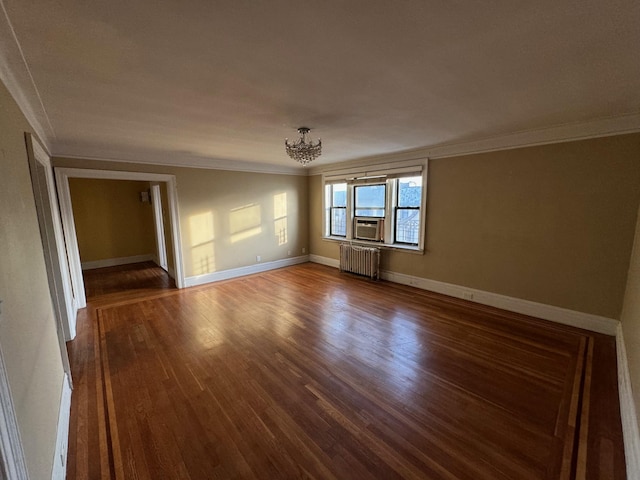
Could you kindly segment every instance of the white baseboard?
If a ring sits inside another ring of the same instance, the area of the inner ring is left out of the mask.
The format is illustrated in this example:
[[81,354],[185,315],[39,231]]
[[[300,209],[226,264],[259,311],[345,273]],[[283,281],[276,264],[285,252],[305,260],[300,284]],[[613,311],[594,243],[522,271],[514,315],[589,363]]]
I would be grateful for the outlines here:
[[65,372],[63,383],[62,391],[57,429],[57,435],[52,474],[52,480],[64,480],[66,476],[68,443],[70,418],[71,398],[72,392],[68,376]]
[[297,257],[289,258],[242,267],[231,269],[195,276],[185,278],[185,286],[190,287],[248,275],[284,267],[307,262],[309,261],[309,254]]
[[[631,383],[622,328],[622,324],[617,320],[507,296],[423,278],[382,270],[381,277],[386,280],[475,302],[531,316],[604,334],[616,336],[616,345],[618,372],[618,387],[627,471],[627,478],[640,478],[640,434],[636,410],[631,388]],[[332,267],[339,268],[339,260],[310,254],[310,261]]]
[[618,327],[616,337],[616,345],[618,372],[618,382],[620,406],[627,472],[627,479],[640,478],[640,431],[638,425],[638,420],[633,395],[622,325],[621,323]]
[[145,254],[143,255],[139,255],[124,257],[120,257],[100,260],[94,261],[82,262],[81,266],[82,270],[86,270],[91,269],[108,267],[113,266],[130,264],[135,263],[139,263],[149,261],[153,261],[153,254]]
[[[613,336],[616,334],[619,321],[614,319],[590,314],[494,293],[419,277],[388,271],[381,271],[381,278],[396,283],[407,285],[426,290],[518,313]],[[334,259],[310,254],[310,261],[337,268],[340,262]]]

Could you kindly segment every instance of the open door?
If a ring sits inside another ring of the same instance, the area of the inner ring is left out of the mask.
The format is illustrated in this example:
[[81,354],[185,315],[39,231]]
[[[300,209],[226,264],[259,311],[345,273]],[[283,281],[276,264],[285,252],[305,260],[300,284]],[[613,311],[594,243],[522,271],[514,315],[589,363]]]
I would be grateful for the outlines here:
[[65,249],[52,172],[49,156],[39,144],[33,139],[32,135],[27,133],[26,138],[30,170],[38,220],[41,236],[50,292],[56,319],[56,327],[63,367],[71,384],[71,373],[66,346],[66,341],[74,338],[76,333],[75,328],[76,314]]
[[157,247],[157,257],[159,266],[166,271],[168,271],[167,253],[166,249],[165,234],[165,230],[163,218],[163,211],[161,191],[159,184],[156,183],[151,185],[151,199],[154,217],[156,243]]

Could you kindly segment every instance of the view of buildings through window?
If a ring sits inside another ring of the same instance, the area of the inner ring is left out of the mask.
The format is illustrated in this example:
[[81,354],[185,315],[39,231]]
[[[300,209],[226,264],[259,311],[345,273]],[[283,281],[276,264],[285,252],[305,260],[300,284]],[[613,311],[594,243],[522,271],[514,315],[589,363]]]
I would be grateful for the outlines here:
[[[402,177],[390,180],[384,183],[367,185],[356,185],[352,188],[353,202],[353,217],[347,210],[347,197],[350,191],[346,183],[326,184],[327,220],[325,230],[329,236],[347,237],[347,222],[357,217],[378,218],[383,218],[392,223],[393,227],[392,239],[388,239],[385,243],[397,243],[413,245],[418,245],[420,237],[420,232],[422,192],[422,175],[411,177]],[[393,191],[394,197],[390,203],[387,198]],[[392,211],[386,211],[389,204],[393,205]]]
[[420,210],[422,195],[422,177],[408,177],[398,179],[398,194],[395,219],[395,242],[411,244],[418,244],[419,239],[420,219]]
[[330,235],[333,236],[346,236],[346,221],[347,191],[347,187],[346,183],[330,185],[331,191]]
[[386,192],[386,184],[379,184],[377,185],[358,185],[354,187],[355,195],[355,217],[372,217],[385,218]]

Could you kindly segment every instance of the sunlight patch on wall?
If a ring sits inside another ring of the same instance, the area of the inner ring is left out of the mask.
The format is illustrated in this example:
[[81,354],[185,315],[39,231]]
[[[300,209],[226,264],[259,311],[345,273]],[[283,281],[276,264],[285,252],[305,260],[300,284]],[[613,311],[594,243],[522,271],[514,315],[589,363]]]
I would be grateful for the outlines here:
[[191,243],[191,257],[193,269],[193,274],[198,275],[208,273],[215,271],[215,247],[214,224],[214,218],[212,210],[204,213],[193,215],[189,217],[189,232]]
[[235,243],[260,234],[262,232],[261,219],[261,206],[258,204],[250,204],[244,206],[232,209],[229,214],[230,238],[231,243]]
[[274,204],[274,230],[279,246],[286,244],[288,240],[287,204],[287,196],[286,191],[282,193],[273,196]]

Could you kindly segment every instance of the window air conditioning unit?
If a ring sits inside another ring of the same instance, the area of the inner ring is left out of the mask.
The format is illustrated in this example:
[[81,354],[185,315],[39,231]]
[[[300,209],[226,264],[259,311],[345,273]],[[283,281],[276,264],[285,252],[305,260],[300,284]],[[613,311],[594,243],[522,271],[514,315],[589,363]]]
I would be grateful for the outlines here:
[[380,218],[368,218],[360,217],[355,219],[355,238],[357,239],[373,241],[382,241],[384,219]]

